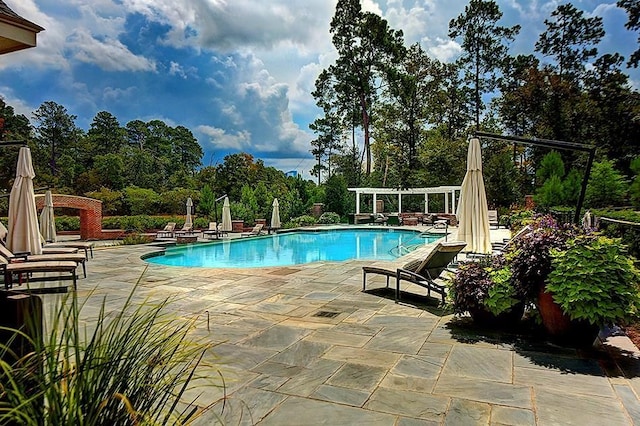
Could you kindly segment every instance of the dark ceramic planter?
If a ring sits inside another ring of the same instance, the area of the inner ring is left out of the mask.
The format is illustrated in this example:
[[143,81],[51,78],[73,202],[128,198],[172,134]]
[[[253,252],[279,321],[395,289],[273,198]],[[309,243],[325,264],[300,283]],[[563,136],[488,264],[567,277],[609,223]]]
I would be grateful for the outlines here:
[[543,325],[552,339],[558,343],[584,347],[592,345],[598,335],[599,327],[591,324],[585,321],[577,321],[573,320],[563,312],[561,306],[554,301],[551,293],[544,292],[544,288],[539,291],[537,305]]
[[475,323],[484,326],[507,328],[512,327],[520,321],[524,313],[525,307],[525,303],[519,303],[506,312],[496,315],[485,309],[472,309],[468,311]]

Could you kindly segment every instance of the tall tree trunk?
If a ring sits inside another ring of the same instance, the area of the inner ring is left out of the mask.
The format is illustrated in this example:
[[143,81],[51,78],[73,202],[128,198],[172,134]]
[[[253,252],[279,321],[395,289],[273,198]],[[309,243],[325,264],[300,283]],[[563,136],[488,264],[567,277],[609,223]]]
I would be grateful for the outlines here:
[[362,114],[362,119],[364,135],[364,154],[366,162],[366,176],[369,176],[371,172],[371,153],[370,144],[369,121],[368,108],[365,96],[361,93],[360,99]]

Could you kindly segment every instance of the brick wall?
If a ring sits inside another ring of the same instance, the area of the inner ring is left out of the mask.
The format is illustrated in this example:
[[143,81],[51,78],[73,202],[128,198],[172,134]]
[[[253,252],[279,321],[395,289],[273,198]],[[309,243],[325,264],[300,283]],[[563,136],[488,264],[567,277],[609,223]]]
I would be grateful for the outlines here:
[[[113,233],[102,233],[102,201],[85,197],[81,197],[77,196],[60,194],[52,194],[54,207],[60,207],[71,208],[80,210],[80,236],[82,240],[97,239],[108,239],[113,237]],[[44,207],[44,195],[38,194],[36,197],[36,206],[39,211]]]

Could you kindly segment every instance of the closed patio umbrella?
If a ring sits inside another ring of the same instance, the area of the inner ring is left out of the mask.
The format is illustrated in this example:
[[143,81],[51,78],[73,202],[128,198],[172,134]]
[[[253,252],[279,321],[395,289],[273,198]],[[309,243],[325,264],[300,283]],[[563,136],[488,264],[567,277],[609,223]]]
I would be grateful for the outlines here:
[[7,247],[14,252],[28,252],[32,254],[42,254],[42,247],[37,214],[33,184],[33,179],[35,175],[32,163],[30,149],[27,147],[22,147],[19,152],[18,160],[15,180],[10,195],[8,224]]
[[230,209],[230,205],[228,197],[225,197],[224,200],[222,212],[222,218],[221,231],[227,232],[231,232],[233,230],[232,226],[232,222]]
[[45,198],[44,205],[43,209],[40,215],[40,232],[45,242],[56,242],[56,232],[54,212],[54,208],[51,190],[47,190],[45,194]]
[[191,197],[188,197],[186,203],[186,211],[185,228],[189,228],[193,227],[192,215],[192,211],[193,203]]
[[467,171],[462,184],[461,189],[460,201],[458,207],[459,228],[458,229],[458,239],[467,243],[465,250],[477,253],[491,253],[491,246],[488,213],[488,208],[484,183],[482,173],[482,160],[480,142],[478,138],[472,138],[469,143],[467,163]]
[[272,211],[271,222],[270,224],[272,229],[277,229],[281,227],[281,224],[279,210],[279,204],[277,198],[274,198],[274,200],[272,204]]

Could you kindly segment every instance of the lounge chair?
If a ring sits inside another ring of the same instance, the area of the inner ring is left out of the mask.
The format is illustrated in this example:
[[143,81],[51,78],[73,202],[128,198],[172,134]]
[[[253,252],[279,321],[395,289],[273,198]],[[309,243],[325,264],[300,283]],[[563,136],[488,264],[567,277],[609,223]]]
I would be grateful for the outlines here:
[[209,225],[207,230],[202,231],[203,235],[203,237],[210,238],[216,238],[216,239],[220,236],[224,235],[228,235],[228,232],[220,230],[221,225],[216,222],[209,222]]
[[76,263],[76,265],[82,265],[84,278],[87,276],[86,269],[86,256],[83,254],[75,252],[76,253],[48,253],[36,255],[32,255],[27,253],[14,253],[7,248],[4,244],[0,243],[0,257],[4,258],[8,263],[25,262],[56,261],[71,261]]
[[381,213],[377,213],[374,215],[372,215],[374,224],[380,224],[387,225],[388,217]]
[[54,252],[52,249],[56,250],[60,248],[72,248],[77,249],[84,250],[86,259],[89,260],[89,254],[93,259],[93,248],[95,245],[95,243],[90,241],[62,241],[48,244],[43,247],[43,253],[46,249],[50,253]]
[[245,232],[241,233],[241,237],[249,237],[256,236],[260,235],[264,226],[263,224],[256,224],[250,232]]
[[[22,284],[22,277],[24,276],[26,282],[57,281],[67,279],[71,279],[75,290],[77,287],[77,279],[76,275],[77,263],[73,261],[52,261],[54,260],[23,262],[11,263],[0,255],[0,270],[4,276],[4,283],[6,291],[12,289],[14,282],[14,275],[19,276],[19,283]],[[66,287],[59,287],[51,289],[34,289],[29,291],[36,292],[57,292],[66,291]],[[69,273],[69,277],[63,276],[43,276],[33,277],[32,273]]]
[[499,219],[497,210],[488,210],[488,214],[489,224],[490,227],[495,226],[497,230],[499,227]]
[[435,281],[455,258],[462,249],[466,246],[466,242],[443,242],[437,244],[429,254],[422,260],[418,260],[411,262],[396,270],[367,266],[363,267],[363,292],[366,288],[366,280],[367,274],[380,274],[386,276],[387,284],[387,288],[389,285],[389,278],[396,277],[396,290],[395,297],[396,301],[400,301],[400,281],[406,281],[418,285],[427,289],[429,295],[433,291],[441,295],[442,301],[444,304],[446,291],[446,286],[438,284]]
[[181,229],[177,231],[174,232],[175,235],[179,235],[177,234],[183,235],[192,234],[193,232],[193,225],[189,223],[185,223]]
[[163,230],[158,232],[157,235],[158,238],[172,238],[175,230],[176,224],[175,222],[168,222],[166,226],[165,226]]

